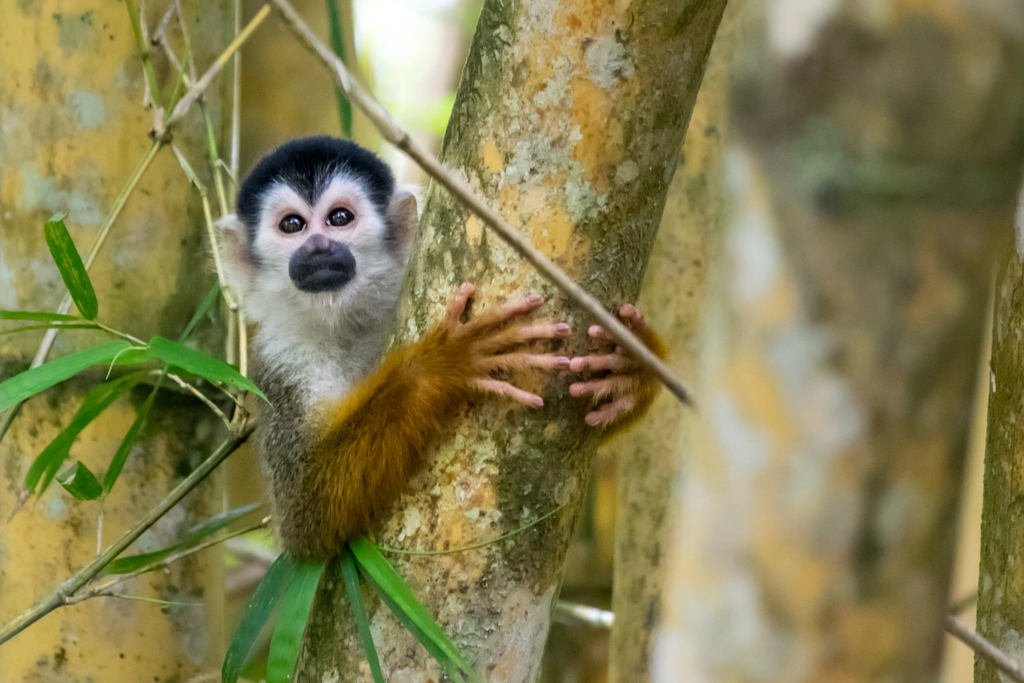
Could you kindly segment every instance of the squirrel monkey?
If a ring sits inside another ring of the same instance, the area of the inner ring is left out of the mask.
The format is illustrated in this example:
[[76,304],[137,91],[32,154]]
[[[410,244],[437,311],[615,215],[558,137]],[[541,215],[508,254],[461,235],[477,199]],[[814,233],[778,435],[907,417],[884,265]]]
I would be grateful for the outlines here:
[[[653,399],[659,385],[618,349],[573,359],[526,348],[534,341],[566,338],[571,330],[566,323],[528,321],[528,315],[543,303],[537,294],[461,322],[475,287],[467,283],[457,288],[442,324],[417,342],[381,357],[397,303],[418,218],[415,195],[396,185],[391,169],[372,153],[353,143],[323,136],[290,141],[262,160],[239,188],[235,214],[221,220],[228,283],[242,294],[248,320],[257,326],[252,339],[252,379],[268,397],[271,405],[262,407],[255,442],[272,494],[275,517],[284,550],[298,558],[326,558],[339,552],[346,539],[367,529],[393,502],[422,464],[425,449],[474,394],[491,394],[532,407],[543,406],[543,399],[491,374],[521,369],[608,373],[570,386],[570,394],[593,401],[586,423],[614,430],[639,416]],[[661,352],[660,342],[630,305],[619,315],[654,351]],[[589,335],[599,342],[608,341],[605,332],[595,325]]]

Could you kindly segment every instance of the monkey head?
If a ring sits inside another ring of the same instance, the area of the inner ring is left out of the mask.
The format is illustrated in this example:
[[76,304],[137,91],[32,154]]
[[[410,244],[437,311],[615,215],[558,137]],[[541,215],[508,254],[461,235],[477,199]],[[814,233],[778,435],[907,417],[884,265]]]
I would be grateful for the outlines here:
[[287,311],[297,314],[313,312],[329,320],[358,317],[368,307],[392,306],[405,271],[409,245],[417,220],[415,196],[404,188],[397,188],[390,168],[371,152],[351,142],[324,136],[292,140],[261,160],[241,186],[236,203],[236,214],[221,220],[229,284],[242,294],[249,318],[262,323]]

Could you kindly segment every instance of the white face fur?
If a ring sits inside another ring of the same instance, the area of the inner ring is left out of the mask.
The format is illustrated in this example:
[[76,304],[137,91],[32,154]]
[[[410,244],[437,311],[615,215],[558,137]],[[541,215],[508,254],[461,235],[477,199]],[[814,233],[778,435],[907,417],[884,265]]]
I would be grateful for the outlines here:
[[[386,329],[393,318],[408,256],[408,249],[416,218],[415,199],[405,187],[396,190],[387,216],[381,215],[358,179],[341,175],[333,179],[312,206],[300,194],[283,182],[272,184],[262,199],[258,225],[251,248],[254,264],[245,257],[246,229],[235,216],[220,221],[227,243],[225,264],[230,285],[240,294],[249,321],[260,324],[255,340],[256,351],[270,364],[290,367],[306,376],[305,367],[318,374],[335,374],[323,364],[341,363],[360,375],[378,357]],[[292,255],[310,238],[317,235],[346,246],[355,258],[355,275],[336,291],[312,293],[301,291],[288,274]],[[410,223],[398,226],[396,240],[386,241],[389,220]]]

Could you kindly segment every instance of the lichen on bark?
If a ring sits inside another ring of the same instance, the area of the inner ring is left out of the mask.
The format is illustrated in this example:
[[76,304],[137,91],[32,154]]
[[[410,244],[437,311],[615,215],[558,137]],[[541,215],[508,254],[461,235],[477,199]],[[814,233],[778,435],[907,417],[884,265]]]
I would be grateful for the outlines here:
[[[485,2],[444,143],[442,158],[549,257],[610,307],[636,298],[707,55],[725,3],[721,0],[609,2],[602,0]],[[493,401],[476,401],[429,457],[430,468],[415,478],[388,520],[375,531],[383,544],[416,549],[456,548],[500,535],[564,504],[560,514],[499,545],[444,556],[394,558],[399,571],[489,680],[519,682],[535,680],[565,555],[597,440],[583,423],[584,407],[567,397],[567,379],[527,385],[545,395],[545,408],[531,412]],[[573,353],[588,348],[585,331],[589,321],[445,193],[433,186],[429,191],[404,292],[396,343],[416,338],[435,323],[459,282],[474,281],[480,289],[478,309],[538,291],[552,298],[540,315],[568,320],[576,331],[566,348]],[[349,621],[342,584],[333,570],[315,608],[300,680],[358,680],[362,674],[362,655]],[[396,681],[436,675],[438,669],[378,605],[371,617],[386,674]]]

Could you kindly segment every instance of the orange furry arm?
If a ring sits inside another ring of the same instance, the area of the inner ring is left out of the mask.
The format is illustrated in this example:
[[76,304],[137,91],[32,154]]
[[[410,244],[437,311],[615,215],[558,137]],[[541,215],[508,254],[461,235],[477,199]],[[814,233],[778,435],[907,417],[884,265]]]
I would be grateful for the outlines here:
[[311,408],[301,429],[304,437],[296,471],[280,475],[291,480],[282,487],[297,493],[277,502],[280,533],[285,550],[295,556],[324,558],[336,554],[347,539],[361,532],[390,507],[423,462],[423,454],[474,393],[492,393],[534,407],[544,404],[541,398],[490,376],[490,372],[525,368],[568,369],[570,359],[551,355],[516,352],[523,343],[567,336],[567,324],[506,324],[514,318],[527,314],[543,302],[537,295],[518,303],[504,306],[465,324],[458,322],[474,289],[470,284],[461,286],[443,324],[420,341],[388,355],[379,368],[341,399],[318,402]]
[[446,424],[463,407],[470,393],[468,366],[465,360],[466,344],[453,343],[446,329],[439,329],[421,341],[389,355],[378,370],[342,399],[315,404],[308,419],[308,433],[321,435],[309,443],[303,497],[292,511],[293,528],[281,531],[288,550],[301,554],[328,556],[334,554],[349,537],[366,529],[395,499],[421,464],[422,454]]

